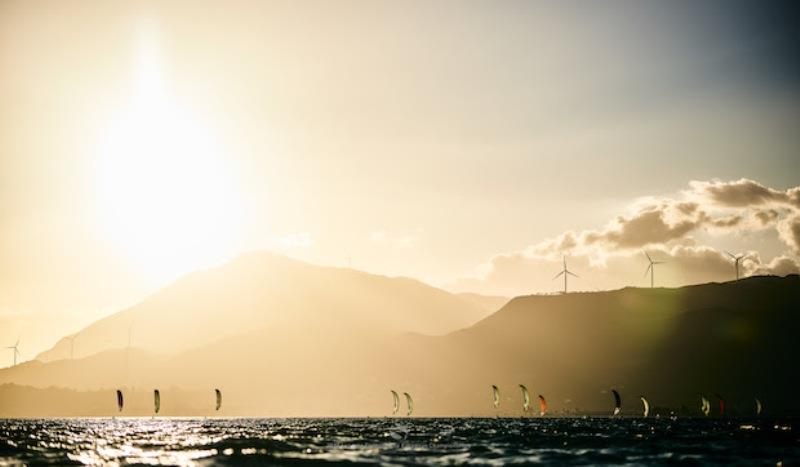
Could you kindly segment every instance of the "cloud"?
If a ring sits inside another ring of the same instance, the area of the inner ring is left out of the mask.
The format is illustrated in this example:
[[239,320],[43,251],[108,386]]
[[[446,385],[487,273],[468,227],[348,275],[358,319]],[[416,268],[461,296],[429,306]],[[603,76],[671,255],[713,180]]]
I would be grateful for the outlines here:
[[800,265],[797,260],[787,256],[783,255],[773,258],[769,263],[763,264],[758,264],[750,267],[750,274],[773,275],[784,276],[790,274],[797,274],[800,270]]
[[577,233],[569,231],[557,237],[539,242],[528,249],[529,254],[544,257],[556,257],[564,254],[575,253],[583,254],[591,252],[602,257],[609,251],[638,250],[645,247],[680,243],[681,244],[693,243],[689,234],[703,227],[711,227],[727,229],[737,226],[742,222],[742,215],[736,215],[717,218],[713,218],[694,203],[678,202],[663,200],[653,204],[646,204],[641,206],[632,214],[618,216],[603,228],[598,230],[587,230]]
[[741,224],[744,218],[740,215],[733,215],[728,217],[712,220],[711,223],[714,227],[723,228],[730,228],[735,227]]
[[644,247],[678,243],[684,244],[691,243],[690,233],[704,226],[728,228],[738,225],[742,220],[741,216],[735,216],[713,219],[695,203],[676,202],[669,200],[663,200],[650,204],[640,205],[634,213],[617,217],[603,228],[598,230],[585,230],[578,233],[568,231],[556,237],[544,240],[526,249],[528,255],[550,258],[572,253],[585,254],[592,252],[603,257],[605,252],[623,250],[639,250]]
[[780,215],[779,211],[772,209],[765,210],[759,210],[754,213],[754,217],[760,222],[760,225],[765,227],[771,225],[778,219]]
[[779,223],[778,228],[779,236],[787,245],[791,247],[796,254],[800,254],[800,214],[796,214],[793,216],[785,219]]
[[[683,192],[680,199],[662,198],[643,198],[634,202],[632,213],[618,216],[602,229],[582,231],[578,233],[569,231],[555,238],[542,241],[529,248],[529,253],[547,257],[569,253],[585,253],[589,250],[594,250],[596,256],[605,256],[610,252],[668,245],[695,243],[692,234],[701,230],[718,234],[763,229],[777,224],[780,237],[785,244],[796,251],[800,249],[797,231],[797,220],[795,205],[800,199],[800,187],[782,191],[766,187],[751,180],[743,179],[733,182],[712,181],[708,182],[694,181],[690,183],[691,189]],[[778,205],[782,208],[760,208],[768,204]]]
[[796,187],[783,191],[767,187],[753,180],[743,178],[735,181],[725,182],[717,180],[709,181],[694,181],[690,183],[693,192],[704,197],[709,201],[720,206],[731,207],[744,207],[761,206],[769,204],[780,204],[787,205],[800,209],[800,187]]
[[783,191],[769,188],[751,180],[742,179],[734,182],[709,181],[705,182],[695,181],[675,198],[641,198],[632,203],[629,213],[618,216],[601,228],[565,232],[557,236],[539,241],[519,251],[496,255],[476,268],[474,276],[461,279],[450,285],[452,289],[511,295],[556,290],[563,286],[550,281],[559,270],[562,256],[567,256],[570,266],[583,279],[574,281],[576,287],[591,290],[650,284],[643,274],[647,264],[641,249],[668,263],[656,268],[657,285],[676,286],[701,282],[730,280],[736,276],[733,264],[723,250],[697,242],[701,237],[707,242],[719,237],[744,238],[749,233],[772,229],[789,250],[765,262],[756,251],[750,251],[742,264],[743,274],[785,274],[798,272],[798,260],[792,256],[800,255],[800,212],[797,208],[800,187]]
[[701,211],[695,211],[687,216],[681,209],[677,209],[679,219],[672,222],[668,220],[670,213],[676,207],[669,204],[663,204],[659,206],[650,206],[632,216],[627,217],[621,216],[616,219],[611,227],[600,233],[589,232],[584,237],[587,244],[602,242],[608,247],[625,249],[638,248],[653,244],[664,244],[674,240],[682,238],[702,225],[707,220]]

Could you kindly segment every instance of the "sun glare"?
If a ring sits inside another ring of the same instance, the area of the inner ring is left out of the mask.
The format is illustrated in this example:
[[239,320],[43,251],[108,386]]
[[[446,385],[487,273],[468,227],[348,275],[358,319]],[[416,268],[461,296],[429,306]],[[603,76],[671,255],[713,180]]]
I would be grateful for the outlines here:
[[136,68],[136,88],[131,100],[106,124],[101,133],[95,182],[99,222],[105,238],[156,281],[161,282],[196,268],[210,265],[224,260],[234,253],[242,220],[242,200],[237,191],[230,159],[215,137],[213,128],[193,113],[181,107],[170,94],[162,76],[157,48],[152,40],[141,43]]

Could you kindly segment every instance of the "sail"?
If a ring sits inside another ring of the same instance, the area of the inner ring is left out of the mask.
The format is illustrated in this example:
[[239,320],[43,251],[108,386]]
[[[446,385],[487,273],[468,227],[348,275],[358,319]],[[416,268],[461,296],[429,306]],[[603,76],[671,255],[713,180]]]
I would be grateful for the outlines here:
[[763,408],[761,401],[757,398],[755,398],[756,408],[756,415],[761,415]]
[[540,416],[544,416],[546,414],[547,410],[547,404],[546,400],[543,395],[539,394],[538,396],[540,408]]
[[404,396],[405,396],[408,408],[407,415],[408,416],[410,416],[413,412],[413,400],[411,396],[408,393],[404,392]]
[[620,413],[621,407],[621,398],[619,393],[615,389],[611,389],[612,393],[614,397],[615,402],[615,406],[614,410],[613,415],[617,415]]
[[648,417],[650,410],[650,405],[646,398],[644,396],[640,396],[640,398],[643,404],[643,417]]
[[219,410],[222,404],[222,394],[220,390],[219,389],[215,389],[216,402],[215,409],[217,411]]
[[123,408],[124,402],[123,394],[121,390],[117,390],[116,392],[118,409],[121,412]]
[[527,412],[530,406],[530,397],[529,393],[527,389],[524,385],[520,384],[519,385],[523,395],[523,408],[524,412]]
[[396,415],[399,409],[400,405],[399,397],[397,393],[393,390],[389,391],[391,392],[393,399],[393,410],[391,414]]
[[158,389],[154,389],[154,409],[155,413],[159,413],[161,403],[160,398],[160,393]]
[[710,403],[706,397],[702,396],[701,397],[701,412],[707,417],[710,413]]
[[725,407],[725,402],[721,395],[719,394],[715,394],[719,402],[719,415],[722,416],[724,415]]
[[495,408],[498,408],[500,401],[500,396],[498,387],[496,385],[492,385],[492,389],[493,403]]

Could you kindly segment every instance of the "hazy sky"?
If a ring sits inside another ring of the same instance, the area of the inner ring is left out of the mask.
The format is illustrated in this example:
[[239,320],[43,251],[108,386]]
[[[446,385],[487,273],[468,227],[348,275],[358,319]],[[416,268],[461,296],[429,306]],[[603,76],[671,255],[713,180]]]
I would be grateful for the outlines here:
[[796,271],[800,239],[800,156],[800,15],[791,2],[688,1],[544,2],[501,1],[417,2],[223,2],[5,1],[0,6],[0,345],[22,335],[24,358],[99,316],[132,303],[185,272],[221,262],[243,251],[267,248],[316,263],[353,267],[383,274],[412,276],[449,289],[506,294],[556,291],[562,284],[551,280],[566,253],[579,276],[576,289],[645,285],[643,247],[671,263],[658,272],[663,285],[726,279],[733,273],[721,250],[753,251],[747,273]]

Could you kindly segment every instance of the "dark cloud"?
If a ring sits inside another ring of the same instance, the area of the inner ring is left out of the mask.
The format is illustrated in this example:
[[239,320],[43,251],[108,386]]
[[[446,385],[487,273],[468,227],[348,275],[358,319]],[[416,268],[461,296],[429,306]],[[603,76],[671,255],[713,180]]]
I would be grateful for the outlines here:
[[800,266],[796,260],[784,255],[772,259],[769,263],[763,264],[759,263],[748,265],[747,269],[752,271],[752,274],[765,275],[773,275],[784,276],[790,274],[797,274],[800,270]]
[[778,231],[781,238],[785,243],[793,249],[796,254],[800,254],[800,215],[796,215],[783,221],[782,221],[778,227]]
[[678,202],[675,206],[678,211],[687,216],[692,214],[696,212],[699,208],[699,204],[694,202]]
[[796,207],[800,208],[800,187],[795,187],[787,190],[787,196],[790,204]]
[[766,227],[771,225],[779,218],[780,214],[777,210],[773,209],[769,209],[765,210],[759,210],[754,213],[755,218],[760,222],[761,226]]
[[641,212],[636,215],[627,218],[621,216],[616,219],[616,227],[601,234],[601,239],[610,246],[617,248],[638,248],[652,244],[662,244],[684,237],[702,224],[703,220],[702,215],[697,219],[683,219],[673,224],[667,223],[664,209],[654,209]]
[[740,225],[744,218],[740,215],[729,216],[729,217],[712,220],[710,222],[714,227],[723,228],[731,228]]
[[619,216],[603,230],[597,231],[583,231],[580,237],[586,246],[597,246],[612,250],[637,249],[650,245],[663,245],[676,242],[685,243],[690,239],[688,234],[702,227],[709,225],[721,228],[731,228],[739,224],[742,220],[741,216],[731,216],[719,219],[714,219],[701,208],[699,204],[692,202],[679,202],[668,200],[664,200],[647,205],[634,214],[626,216]]

